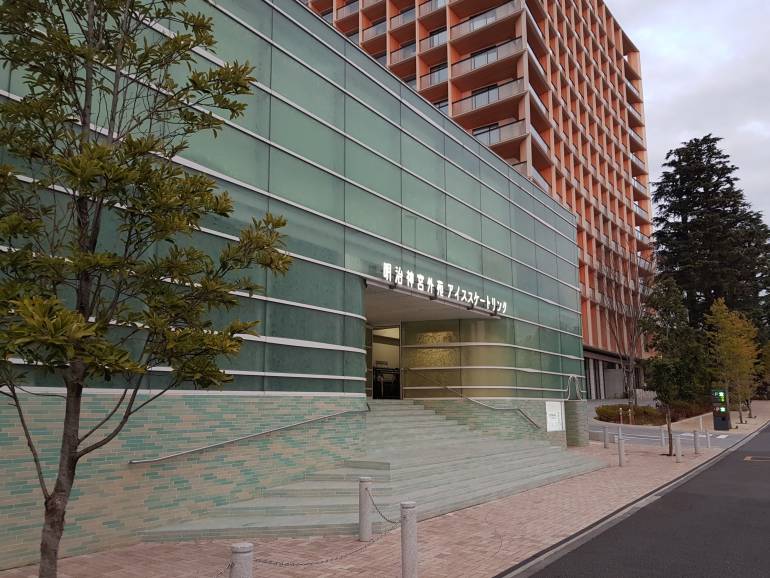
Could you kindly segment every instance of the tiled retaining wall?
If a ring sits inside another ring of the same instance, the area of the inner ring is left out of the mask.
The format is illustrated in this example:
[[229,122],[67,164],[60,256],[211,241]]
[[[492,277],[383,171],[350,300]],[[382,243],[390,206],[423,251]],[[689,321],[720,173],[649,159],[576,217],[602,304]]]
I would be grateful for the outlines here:
[[566,436],[564,431],[558,432],[546,432],[546,413],[545,402],[541,400],[513,399],[483,399],[485,404],[501,408],[520,408],[539,425],[541,429],[535,428],[519,411],[498,411],[464,400],[422,400],[418,402],[442,415],[467,425],[472,429],[488,435],[492,435],[506,439],[522,439],[547,440],[556,445],[566,446]]
[[[310,470],[332,466],[336,461],[362,455],[363,447],[364,414],[350,414],[154,464],[129,465],[128,460],[155,457],[207,445],[315,417],[347,410],[366,409],[364,397],[298,396],[254,396],[234,394],[188,392],[184,395],[165,395],[135,415],[117,439],[81,460],[67,516],[61,555],[68,556],[137,542],[140,530],[197,516],[215,505],[257,497],[262,489],[301,478]],[[4,403],[0,405],[0,570],[37,561],[42,515],[42,497],[30,455],[13,408]],[[57,462],[64,401],[55,397],[23,396],[22,401],[49,480],[53,479]],[[116,400],[115,395],[85,395],[82,432],[105,414]]]

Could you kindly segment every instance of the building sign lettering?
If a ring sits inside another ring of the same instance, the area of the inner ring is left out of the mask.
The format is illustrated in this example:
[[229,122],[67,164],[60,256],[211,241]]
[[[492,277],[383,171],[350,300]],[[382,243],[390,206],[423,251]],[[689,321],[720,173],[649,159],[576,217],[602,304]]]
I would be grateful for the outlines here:
[[475,307],[482,307],[488,311],[503,314],[507,312],[507,302],[487,295],[481,295],[477,292],[443,280],[434,278],[409,270],[404,270],[399,266],[384,261],[382,271],[383,279],[391,284],[426,293],[447,299],[451,299]]

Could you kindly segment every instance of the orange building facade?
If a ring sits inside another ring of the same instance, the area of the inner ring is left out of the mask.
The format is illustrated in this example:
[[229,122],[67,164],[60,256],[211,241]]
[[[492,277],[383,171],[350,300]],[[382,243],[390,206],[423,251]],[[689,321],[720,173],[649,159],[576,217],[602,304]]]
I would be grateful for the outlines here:
[[617,356],[626,354],[645,281],[652,274],[651,217],[639,52],[601,0],[356,0],[302,0],[305,4],[532,181],[577,214],[585,369],[591,398],[621,396],[622,379]]

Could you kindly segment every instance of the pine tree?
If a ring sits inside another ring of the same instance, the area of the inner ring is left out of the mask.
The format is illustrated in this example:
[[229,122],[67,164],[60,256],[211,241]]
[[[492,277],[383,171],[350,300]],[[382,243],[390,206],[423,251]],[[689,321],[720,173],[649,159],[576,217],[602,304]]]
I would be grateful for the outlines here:
[[717,299],[722,298],[730,309],[742,312],[757,322],[763,317],[763,290],[766,286],[770,256],[770,231],[763,221],[760,213],[752,210],[741,189],[737,187],[736,167],[718,145],[721,139],[710,134],[687,142],[667,154],[662,177],[655,185],[653,198],[657,206],[656,227],[657,259],[661,275],[674,279],[684,292],[686,305],[691,323],[701,325],[707,311]]

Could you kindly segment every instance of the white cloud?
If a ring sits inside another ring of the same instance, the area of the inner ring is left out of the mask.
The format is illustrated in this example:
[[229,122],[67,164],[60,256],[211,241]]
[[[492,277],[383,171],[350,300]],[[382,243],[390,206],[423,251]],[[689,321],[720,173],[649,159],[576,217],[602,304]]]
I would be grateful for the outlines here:
[[770,37],[767,33],[767,24],[770,20],[770,3],[765,0],[735,0],[731,2],[705,0],[606,0],[609,8],[641,53],[648,151],[652,181],[657,179],[666,152],[685,140],[711,133],[724,138],[723,147],[740,169],[738,175],[747,197],[755,208],[763,211],[766,220],[770,222],[770,107]]

